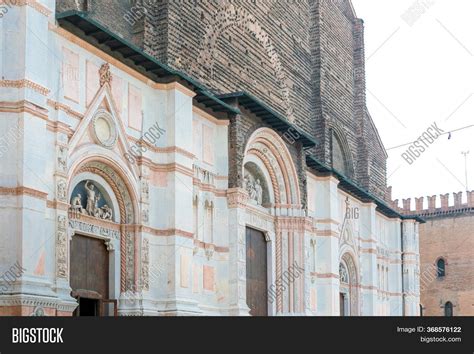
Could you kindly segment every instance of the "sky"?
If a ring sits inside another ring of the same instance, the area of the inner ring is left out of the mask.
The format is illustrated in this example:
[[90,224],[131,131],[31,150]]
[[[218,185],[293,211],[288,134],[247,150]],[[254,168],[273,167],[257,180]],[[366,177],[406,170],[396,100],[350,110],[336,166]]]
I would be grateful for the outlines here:
[[[357,16],[363,19],[365,24],[367,93],[367,105],[389,156],[387,167],[388,185],[393,186],[393,199],[411,198],[474,190],[474,23],[471,16],[474,12],[474,0],[352,0]],[[445,132],[436,139],[423,139],[425,151],[409,164],[401,155],[434,124],[438,129],[429,130],[434,137]],[[473,126],[456,132],[455,130],[473,125]],[[470,151],[466,159],[462,153]],[[468,177],[466,182],[466,160]]]

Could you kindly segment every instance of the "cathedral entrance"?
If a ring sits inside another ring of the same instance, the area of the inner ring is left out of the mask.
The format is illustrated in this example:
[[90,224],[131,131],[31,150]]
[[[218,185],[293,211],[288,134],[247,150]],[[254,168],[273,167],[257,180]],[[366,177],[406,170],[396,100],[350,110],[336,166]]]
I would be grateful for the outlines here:
[[347,305],[347,294],[343,293],[340,293],[340,316],[343,317],[349,316],[348,312],[347,311],[348,306]]
[[[72,290],[72,296],[77,299],[79,305],[74,314],[76,316],[103,316],[114,315],[114,301],[108,300],[109,296],[109,254],[103,240],[78,235],[74,235],[71,242],[70,277],[70,283]],[[112,302],[112,309],[109,307]]]
[[246,275],[247,287],[246,285],[247,304],[250,309],[250,316],[268,316],[268,297],[267,274],[267,244],[265,236],[262,232],[250,228],[246,228]]
[[360,312],[359,296],[358,291],[358,277],[356,267],[352,257],[349,253],[345,253],[342,258],[339,267],[339,273],[340,277],[339,288],[340,316],[358,316]]

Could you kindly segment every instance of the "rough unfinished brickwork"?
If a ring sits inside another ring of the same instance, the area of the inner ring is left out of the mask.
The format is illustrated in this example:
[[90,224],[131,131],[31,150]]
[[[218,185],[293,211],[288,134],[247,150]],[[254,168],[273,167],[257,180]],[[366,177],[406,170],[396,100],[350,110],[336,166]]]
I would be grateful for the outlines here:
[[[77,9],[88,11],[89,15],[126,39],[133,42],[164,63],[189,75],[216,93],[248,92],[316,138],[320,144],[312,151],[322,163],[334,166],[339,164],[333,160],[334,145],[342,154],[344,168],[341,172],[375,195],[387,199],[386,182],[386,153],[366,107],[365,88],[364,22],[357,18],[350,0],[287,1],[265,0],[256,2],[247,0],[159,1],[124,0],[116,2],[98,0],[58,1],[58,11]],[[252,132],[239,132],[247,137]]]

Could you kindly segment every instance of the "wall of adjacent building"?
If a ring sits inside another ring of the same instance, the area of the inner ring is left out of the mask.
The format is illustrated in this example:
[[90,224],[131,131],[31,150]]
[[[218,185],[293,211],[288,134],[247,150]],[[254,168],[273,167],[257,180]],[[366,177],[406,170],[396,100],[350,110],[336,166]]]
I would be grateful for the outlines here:
[[[444,316],[444,306],[449,300],[453,305],[453,312],[455,316],[474,316],[474,218],[472,214],[449,216],[441,216],[436,218],[428,219],[426,224],[420,226],[421,279],[421,303],[424,315],[429,316]],[[446,276],[442,278],[436,278],[436,261],[441,258],[446,261]]]

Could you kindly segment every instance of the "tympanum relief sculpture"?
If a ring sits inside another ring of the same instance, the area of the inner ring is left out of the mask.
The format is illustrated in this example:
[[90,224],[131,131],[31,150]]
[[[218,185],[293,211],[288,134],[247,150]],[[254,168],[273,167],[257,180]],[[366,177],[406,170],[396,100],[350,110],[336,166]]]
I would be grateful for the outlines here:
[[84,188],[87,195],[86,198],[86,208],[83,207],[83,197],[81,193],[77,193],[76,195],[72,197],[71,206],[71,210],[75,215],[79,214],[91,216],[97,218],[104,220],[113,221],[113,212],[112,208],[105,204],[101,207],[99,207],[101,201],[103,197],[99,192],[95,185],[90,181],[86,181]]
[[250,200],[257,204],[257,205],[262,206],[263,204],[263,190],[260,179],[258,178],[254,178],[250,173],[246,173],[245,178],[245,188],[249,196]]

